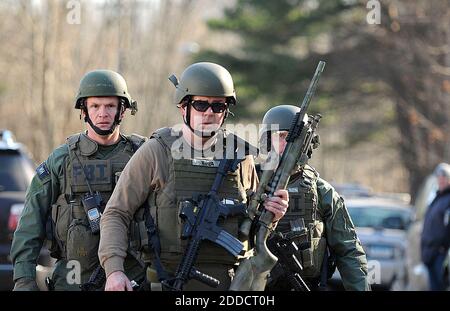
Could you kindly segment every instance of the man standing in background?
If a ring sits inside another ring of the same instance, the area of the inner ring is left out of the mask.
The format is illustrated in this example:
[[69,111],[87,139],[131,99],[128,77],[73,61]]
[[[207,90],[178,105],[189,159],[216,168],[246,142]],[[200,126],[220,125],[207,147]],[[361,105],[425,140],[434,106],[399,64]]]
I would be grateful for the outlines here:
[[448,255],[450,240],[450,227],[449,223],[450,207],[450,165],[446,163],[440,163],[435,169],[434,173],[438,182],[438,190],[436,196],[429,206],[425,215],[421,240],[421,252],[422,260],[428,269],[429,277],[429,288],[434,291],[445,290],[447,285],[444,276],[444,263]]

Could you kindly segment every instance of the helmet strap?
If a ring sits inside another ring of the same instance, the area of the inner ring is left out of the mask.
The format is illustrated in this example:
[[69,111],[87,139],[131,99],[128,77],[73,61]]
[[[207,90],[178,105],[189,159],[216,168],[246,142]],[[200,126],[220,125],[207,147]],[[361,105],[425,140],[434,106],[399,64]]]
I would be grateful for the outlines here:
[[[195,135],[199,137],[205,138],[209,138],[214,136],[216,135],[216,131],[213,131],[207,134],[201,131],[196,130],[191,126],[190,122],[191,110],[192,108],[190,104],[186,104],[186,115],[183,119],[184,123],[188,126],[191,131]],[[221,127],[223,123],[224,122],[222,122]]]
[[121,116],[125,108],[124,104],[122,99],[119,99],[119,104],[116,115],[115,116],[114,121],[110,129],[106,130],[103,130],[93,124],[92,120],[90,118],[87,110],[87,106],[85,105],[85,101],[83,102],[81,107],[85,113],[84,121],[87,122],[96,133],[101,136],[106,136],[112,134],[115,130],[115,129],[121,122],[122,121]]
[[[192,107],[190,103],[190,99],[191,99],[190,96],[186,97],[182,100],[182,101],[186,107],[186,114],[184,118],[183,119],[184,122],[188,127],[196,136],[204,138],[209,138],[215,136],[217,132],[215,131],[209,132],[211,133],[206,134],[203,132],[193,129],[190,123],[191,111]],[[229,114],[234,115],[231,111],[227,108],[222,122],[219,127],[219,129],[223,125]]]

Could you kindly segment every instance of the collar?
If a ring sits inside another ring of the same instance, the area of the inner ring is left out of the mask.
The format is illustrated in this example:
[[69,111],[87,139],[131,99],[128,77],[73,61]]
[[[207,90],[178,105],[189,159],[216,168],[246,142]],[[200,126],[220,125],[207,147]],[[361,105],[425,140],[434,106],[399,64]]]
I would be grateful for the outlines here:
[[442,191],[437,191],[436,196],[441,196],[445,195],[450,194],[450,186],[449,186]]

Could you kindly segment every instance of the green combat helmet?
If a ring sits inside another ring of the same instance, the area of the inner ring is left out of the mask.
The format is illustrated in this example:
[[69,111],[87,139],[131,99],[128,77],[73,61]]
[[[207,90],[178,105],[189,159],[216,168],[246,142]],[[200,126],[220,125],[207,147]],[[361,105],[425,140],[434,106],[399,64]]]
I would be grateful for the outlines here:
[[131,109],[131,114],[134,115],[137,110],[137,102],[132,100],[128,92],[127,85],[124,78],[119,73],[109,70],[96,70],[89,72],[81,79],[79,89],[76,98],[75,109],[81,109],[81,105],[82,99],[89,97],[114,96],[118,96],[124,100],[125,108]]
[[[300,107],[291,105],[281,105],[270,108],[266,113],[263,118],[262,125],[260,133],[260,147],[263,152],[265,150],[270,151],[271,147],[271,134],[273,130],[282,131],[289,131],[295,116],[300,110]],[[313,139],[313,143],[312,145],[315,150],[320,144],[318,134],[316,134]],[[303,120],[306,124],[309,118],[306,112]]]
[[[176,89],[173,99],[174,103],[178,105],[185,101],[187,105],[190,97],[195,95],[200,96],[205,96],[226,97],[228,104],[236,104],[236,95],[233,80],[228,70],[218,64],[207,62],[198,62],[187,67],[182,74],[180,80],[174,75],[170,75],[169,79],[174,85]],[[190,107],[188,107],[184,123],[197,135],[206,137],[205,135],[197,132],[190,126]],[[229,112],[227,108],[224,120],[227,118]],[[207,136],[213,136],[214,132]]]
[[217,64],[208,62],[198,62],[200,63],[195,63],[186,68],[182,74],[179,81],[175,75],[170,75],[169,80],[176,86],[176,91],[174,97],[174,103],[179,104],[185,97],[190,95],[226,97],[230,99],[232,104],[236,104],[236,96],[233,81],[230,73],[223,67]]
[[[79,89],[76,97],[75,106],[76,109],[83,109],[85,112],[85,122],[88,122],[98,135],[107,135],[112,133],[117,125],[120,124],[121,120],[120,116],[122,111],[128,108],[131,109],[131,114],[135,115],[137,111],[137,102],[133,100],[128,92],[127,85],[124,78],[119,73],[109,70],[96,70],[89,72],[81,79]],[[87,108],[85,105],[85,99],[89,97],[102,97],[104,96],[116,96],[120,98],[118,111],[113,125],[110,130],[102,130],[94,125],[87,114]]]
[[[280,131],[287,131],[290,129],[293,120],[296,114],[300,111],[300,107],[295,106],[291,105],[280,105],[272,108],[267,111],[263,118],[262,124],[268,128],[273,125],[278,125]],[[309,119],[306,114],[304,121]]]

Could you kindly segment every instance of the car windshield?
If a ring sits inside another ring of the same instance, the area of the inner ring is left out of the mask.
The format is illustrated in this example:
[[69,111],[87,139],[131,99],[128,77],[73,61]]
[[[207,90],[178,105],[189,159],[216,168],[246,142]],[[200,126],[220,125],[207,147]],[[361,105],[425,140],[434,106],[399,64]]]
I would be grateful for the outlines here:
[[358,184],[333,184],[333,186],[338,193],[344,197],[370,197],[371,195],[371,191],[370,189],[365,187]]
[[14,150],[0,150],[0,191],[26,191],[26,190],[32,179],[34,174],[34,168],[32,162],[26,157],[18,152]]
[[410,214],[407,210],[396,209],[392,209],[384,207],[374,206],[369,206],[365,207],[349,207],[348,209],[353,222],[356,227],[370,227],[375,228],[396,229],[400,229],[405,230],[408,224],[409,224]]

